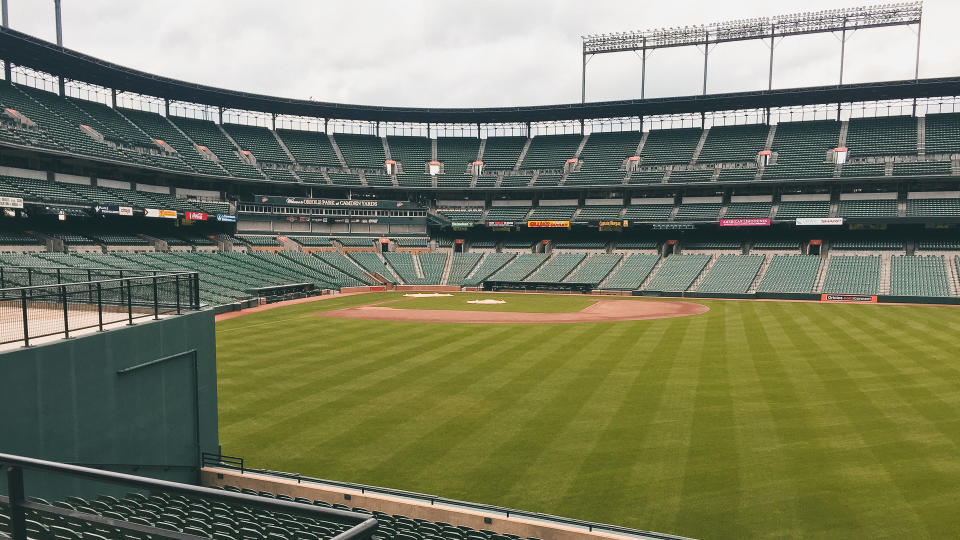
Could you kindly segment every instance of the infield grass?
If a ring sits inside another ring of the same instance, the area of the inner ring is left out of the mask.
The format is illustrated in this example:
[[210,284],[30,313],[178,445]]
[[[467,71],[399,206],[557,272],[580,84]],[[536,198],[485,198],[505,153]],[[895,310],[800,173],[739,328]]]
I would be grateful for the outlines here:
[[[711,308],[706,314],[673,319],[552,325],[494,325],[367,321],[314,317],[312,313],[403,297],[388,294],[351,296],[285,307],[217,323],[221,444],[227,454],[244,456],[252,466],[390,487],[701,538],[960,538],[960,308],[943,307],[697,300]],[[587,298],[573,296],[525,296],[523,301],[572,312]]]
[[[470,294],[466,293],[448,297],[419,298],[401,297],[383,304],[386,307],[402,309],[457,310],[466,311],[525,312],[536,313],[550,313],[577,312],[597,302],[599,298],[586,298],[582,296],[564,295],[542,295],[520,294]],[[469,300],[505,300],[505,304],[469,304]]]

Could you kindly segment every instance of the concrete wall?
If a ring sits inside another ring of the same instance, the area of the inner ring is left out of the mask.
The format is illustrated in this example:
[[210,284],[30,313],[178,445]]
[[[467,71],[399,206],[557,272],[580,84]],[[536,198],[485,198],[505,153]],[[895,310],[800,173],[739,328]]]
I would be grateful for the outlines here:
[[202,484],[206,486],[222,486],[226,485],[322,501],[391,514],[400,514],[411,518],[467,526],[477,530],[484,529],[526,537],[534,537],[545,540],[624,539],[633,537],[592,531],[582,528],[511,516],[506,518],[503,513],[492,513],[466,509],[410,499],[314,483],[298,483],[293,480],[217,468],[204,468],[202,472]]
[[[0,354],[0,382],[5,410],[0,416],[0,452],[71,463],[195,484],[199,480],[200,452],[218,452],[216,357],[213,311],[203,311]],[[105,489],[55,477],[34,477],[28,476],[27,493],[51,498],[71,494],[92,496]]]

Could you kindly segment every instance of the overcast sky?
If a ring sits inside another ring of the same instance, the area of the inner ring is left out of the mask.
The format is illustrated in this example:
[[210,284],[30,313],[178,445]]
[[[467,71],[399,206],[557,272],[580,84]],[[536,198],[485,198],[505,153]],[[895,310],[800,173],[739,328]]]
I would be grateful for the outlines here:
[[[309,0],[168,0],[159,3],[130,0],[63,0],[64,46],[119,64],[157,74],[221,87],[288,97],[351,103],[409,106],[481,106],[565,103],[580,101],[581,35],[697,24],[874,3],[827,0],[787,1],[597,1],[537,0],[331,1]],[[848,40],[845,83],[912,78],[916,38],[912,26],[857,32]],[[786,38],[776,47],[775,88],[837,83],[839,64],[839,39],[831,35]],[[957,0],[928,0],[924,7],[920,77],[960,75],[960,49],[957,36],[960,4]],[[719,45],[710,52],[709,93],[766,88],[768,49],[762,42]],[[697,94],[701,92],[702,55],[695,47],[657,51],[648,56],[647,97]],[[595,56],[588,65],[587,101],[640,97],[640,58],[630,53]],[[55,42],[53,0],[9,0],[10,27]]]

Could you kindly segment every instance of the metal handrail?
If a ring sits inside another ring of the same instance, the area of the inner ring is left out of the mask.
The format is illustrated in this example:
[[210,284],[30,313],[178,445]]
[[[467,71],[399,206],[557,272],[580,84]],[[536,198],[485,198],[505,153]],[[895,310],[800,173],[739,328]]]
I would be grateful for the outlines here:
[[26,499],[23,477],[23,470],[40,471],[96,481],[155,491],[168,492],[251,507],[256,507],[314,518],[351,527],[330,540],[369,539],[376,530],[377,520],[366,514],[299,503],[155,479],[26,457],[0,453],[0,465],[6,474],[7,480],[8,496],[1,499],[10,506],[10,524],[12,540],[27,540],[25,510],[62,515],[76,519],[99,523],[131,531],[146,532],[160,538],[191,539],[199,537],[102,517],[77,511],[59,508]]
[[[648,539],[663,540],[692,540],[687,537],[608,524],[587,521],[541,513],[527,511],[498,506],[446,498],[440,496],[376,486],[304,476],[300,474],[245,467],[243,458],[232,456],[204,453],[202,465],[238,470],[243,474],[248,473],[259,474],[287,479],[295,479],[298,484],[304,482],[356,490],[362,493],[372,493],[395,496],[430,503],[430,505],[445,505],[502,514],[506,517],[517,517],[534,519],[562,525],[579,527],[591,531],[602,531]],[[239,468],[232,463],[241,463]]]
[[0,294],[7,292],[24,290],[43,289],[54,287],[67,286],[93,285],[128,281],[149,280],[160,277],[192,276],[199,273],[190,271],[178,271],[176,272],[165,272],[142,276],[129,276],[103,279],[99,280],[65,282],[40,285],[16,286],[12,287],[0,288]]
[[[0,344],[23,341],[24,346],[30,346],[30,340],[60,334],[69,339],[71,331],[93,328],[103,331],[106,323],[104,315],[110,307],[126,308],[126,316],[114,321],[119,322],[125,319],[128,324],[134,324],[134,320],[147,317],[159,319],[162,314],[175,313],[179,315],[185,310],[194,311],[202,309],[199,294],[200,274],[195,271],[133,271],[147,275],[123,276],[124,270],[115,269],[119,276],[93,280],[73,281],[64,281],[60,269],[45,269],[43,275],[56,277],[57,283],[14,286],[0,289],[0,299],[8,304],[19,304],[20,334],[13,334],[15,339],[0,338]],[[31,302],[60,307],[61,313],[52,325],[48,320],[39,333],[31,334],[31,327],[36,328],[37,321],[32,321],[29,308]],[[96,321],[89,321],[83,326],[71,326],[71,304],[95,306]],[[95,270],[77,268],[75,272],[66,272],[66,277],[90,277]],[[6,267],[8,269],[26,270],[29,277],[32,268],[18,267]],[[0,267],[1,276],[4,267]]]

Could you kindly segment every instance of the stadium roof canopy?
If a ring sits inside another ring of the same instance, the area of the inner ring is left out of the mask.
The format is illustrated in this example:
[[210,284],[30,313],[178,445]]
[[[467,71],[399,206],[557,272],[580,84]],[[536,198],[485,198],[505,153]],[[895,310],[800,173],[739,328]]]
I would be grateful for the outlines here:
[[536,122],[692,113],[836,103],[890,100],[960,95],[960,77],[909,80],[675,97],[535,106],[472,108],[428,108],[346,104],[284,98],[218,88],[164,77],[125,67],[74,51],[8,28],[0,28],[0,55],[12,63],[66,78],[120,91],[231,109],[323,118],[394,122],[440,123],[483,123]]

